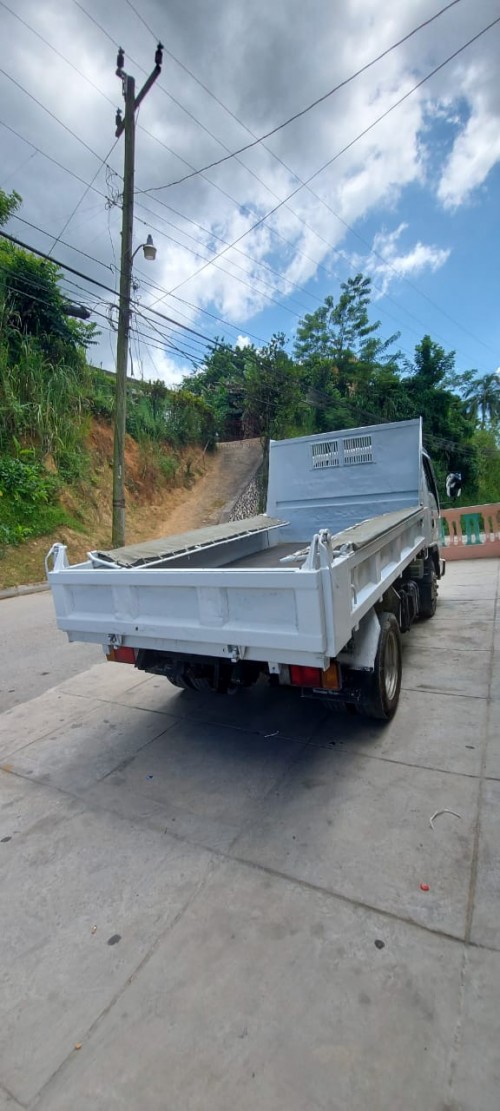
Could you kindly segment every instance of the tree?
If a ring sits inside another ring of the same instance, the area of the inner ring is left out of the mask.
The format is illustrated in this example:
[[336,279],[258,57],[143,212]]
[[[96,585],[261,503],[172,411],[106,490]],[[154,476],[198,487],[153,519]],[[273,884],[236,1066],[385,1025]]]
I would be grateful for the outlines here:
[[472,380],[465,391],[466,404],[469,411],[479,421],[481,429],[489,427],[495,429],[500,419],[500,378],[498,373],[491,373]]
[[424,424],[424,441],[432,454],[437,474],[439,487],[443,493],[446,473],[459,470],[463,477],[462,497],[474,499],[477,483],[478,467],[477,452],[473,442],[475,423],[462,399],[448,387],[448,383],[456,380],[454,369],[455,352],[447,352],[426,334],[420,343],[416,345],[413,363],[406,362],[407,377],[403,380],[407,397],[407,409],[403,414],[409,418],[422,416]]
[[283,333],[273,335],[268,345],[258,350],[251,348],[245,349],[244,408],[244,424],[247,432],[261,437],[265,450],[271,438],[283,438],[300,432],[302,397],[297,369],[285,350],[285,337]]
[[474,445],[477,450],[478,458],[478,471],[477,492],[474,502],[481,504],[500,501],[500,453],[495,434],[490,428],[478,429],[474,435]]
[[204,399],[210,406],[214,415],[217,433],[222,438],[239,438],[243,433],[243,405],[245,366],[245,350],[232,346],[222,339],[216,338],[216,346],[208,351],[202,367],[197,371],[183,380],[182,388]]
[[309,389],[309,399],[314,408],[314,429],[318,431],[361,423],[365,420],[364,411],[377,406],[388,407],[390,416],[395,416],[397,408],[394,397],[395,390],[399,383],[398,363],[400,354],[390,350],[398,336],[394,335],[383,341],[379,336],[380,321],[370,322],[368,311],[371,293],[371,280],[359,274],[341,285],[341,294],[337,303],[330,295],[315,313],[306,315],[298,327],[295,354],[304,370],[305,379]]
[[8,220],[15,213],[22,203],[22,199],[18,193],[14,191],[10,194],[5,193],[1,188],[0,190],[0,226],[3,226]]
[[0,299],[3,304],[3,329],[14,357],[19,351],[19,344],[23,337],[31,337],[35,340],[39,350],[52,361],[74,357],[92,342],[95,326],[68,319],[64,311],[65,300],[59,288],[60,273],[56,265],[19,248],[6,241],[0,241]]

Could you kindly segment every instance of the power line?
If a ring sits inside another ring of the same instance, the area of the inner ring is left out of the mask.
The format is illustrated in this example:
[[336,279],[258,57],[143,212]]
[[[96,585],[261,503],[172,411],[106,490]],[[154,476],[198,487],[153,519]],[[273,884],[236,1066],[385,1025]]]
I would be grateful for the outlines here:
[[[217,322],[237,332],[244,332],[264,345],[267,341],[264,337],[251,333],[244,325],[232,323],[213,313],[180,297],[173,295],[173,299],[191,308],[196,311],[208,316]],[[109,270],[114,271],[112,264],[107,264],[70,243],[60,240],[61,244],[78,253],[97,264]],[[53,238],[52,233],[25,219],[16,214],[12,217],[49,238]],[[141,275],[142,284],[165,294],[169,293],[164,288],[146,279],[142,272],[138,271]],[[75,283],[70,283],[83,292],[89,292]],[[146,226],[152,226],[144,221],[138,220]],[[160,234],[164,234],[160,229],[155,229]],[[117,296],[117,290],[114,295]]]
[[[228,149],[222,141],[220,140],[195,116],[170,93],[161,82],[158,82],[158,88],[162,91],[179,107],[217,142],[227,151]],[[287,207],[294,217],[317,238],[330,249],[335,251],[344,261],[346,261],[344,253],[328,241],[297,213],[287,205]],[[304,257],[310,260],[316,268],[322,269],[327,274],[329,278],[332,277],[327,269],[320,263],[316,260],[311,258],[307,253],[298,248],[285,237],[275,228],[271,227],[270,229],[271,233],[279,238],[285,243],[295,249]],[[452,0],[454,1],[442,9],[427,21],[420,25],[397,43],[387,49],[386,53],[388,53],[402,43],[412,36],[429,23],[433,22],[437,18],[460,0]],[[484,341],[477,339],[469,330],[465,328],[458,322],[454,320],[446,310],[442,309],[426,294],[422,292],[421,294],[428,302],[432,304],[457,326],[477,342],[478,342],[483,346],[488,348],[489,345],[485,344]],[[195,176],[195,174],[199,173],[203,176],[203,171],[196,171],[187,160],[183,158],[156,136],[146,129],[142,129],[151,138],[158,142],[162,147],[189,166],[193,172],[187,177]],[[239,202],[230,194],[215,182],[210,181],[210,179],[204,177],[210,186],[216,189],[238,207],[238,210],[242,209],[246,212],[249,212],[248,206],[241,206]],[[310,193],[333,215],[351,231],[356,235],[358,235],[333,209],[323,198],[313,190],[309,189]],[[115,41],[108,31],[92,16],[86,10],[79,2],[79,0],[74,0],[74,2],[85,15],[87,15],[98,28],[110,41],[116,45]],[[403,275],[402,277],[394,266],[389,263],[387,263],[379,253],[368,244],[366,244],[371,254],[374,254],[382,260],[399,278],[403,277],[403,280],[407,281],[411,288],[415,289],[419,293],[421,292],[412,282]],[[248,172],[276,198],[279,200],[278,196],[271,187],[264,182],[257,174],[237,158],[237,160],[247,172]],[[308,184],[302,181],[302,179],[289,167],[268,148],[267,148],[272,155],[281,164],[299,181],[300,185],[309,188]],[[134,9],[132,4],[129,4],[134,11],[138,18],[144,22],[150,34],[155,37],[151,29],[142,18],[142,16]],[[417,316],[404,306],[398,306],[398,309],[402,307],[404,312],[405,312],[418,322],[420,321]],[[382,294],[389,300],[393,301],[394,304],[398,304],[392,296],[386,293]],[[160,198],[152,198],[164,207],[169,208]],[[273,269],[268,267],[268,264],[254,260],[257,264],[272,270]],[[218,98],[214,97],[221,105],[224,109],[234,116],[221,101],[218,101]],[[173,57],[176,62],[182,66],[183,64],[179,62],[171,52],[167,51],[168,54]],[[279,274],[280,280],[290,282],[284,275]],[[367,64],[366,68],[368,68],[380,59],[374,59],[373,61]],[[237,117],[234,117],[241,126],[246,127]],[[199,80],[188,70],[187,70],[195,81]],[[139,69],[143,68],[133,59],[131,59],[138,67]],[[347,84],[352,79],[359,74],[354,74],[347,82]],[[307,290],[303,290],[308,296],[313,297]],[[378,289],[377,284],[373,282],[374,289]],[[203,83],[197,82],[204,88],[206,88]],[[163,299],[163,297],[157,299],[157,303]],[[290,311],[284,305],[285,311]],[[390,319],[393,319],[389,313],[387,313]],[[284,202],[280,201],[279,208]],[[210,93],[210,90],[207,90],[211,96],[215,95]],[[183,218],[189,220],[188,216]],[[196,227],[196,222],[192,221]],[[275,271],[273,272],[277,274],[279,272]],[[81,71],[77,70],[77,72],[81,73]],[[84,78],[85,74],[81,74]],[[173,288],[180,288],[178,286]],[[332,94],[326,94],[327,96]],[[247,256],[251,258],[253,256]],[[246,254],[246,252],[241,253]],[[186,179],[178,179],[182,180]]]
[[0,73],[10,81],[35,103],[65,130],[100,162],[104,162],[104,159],[75,132],[61,120],[37,98],[31,93],[19,82],[2,68],[0,66]]
[[[281,123],[235,151],[209,164],[194,172],[164,186],[154,187],[154,190],[168,187],[182,183],[198,173],[211,169],[252,148],[275,134],[306,114],[314,108],[348,85],[424,28],[428,26],[448,10],[456,5],[461,0],[452,0],[448,4],[434,15],[420,24],[406,35],[331,89],[302,109]],[[125,0],[143,23],[145,22],[136,10],[130,0]],[[152,34],[151,28],[146,24],[150,33]],[[144,192],[153,192],[152,188]]]
[[[196,340],[191,342],[199,344],[199,348],[189,345],[184,340],[184,347],[171,343],[171,337],[177,338],[177,333],[163,331],[155,329],[163,340],[164,345],[176,351],[191,362],[199,362],[206,356],[206,345],[202,352],[201,342]],[[28,297],[30,301],[47,306],[51,306],[52,302],[40,295],[40,291],[34,293],[30,291],[30,287],[38,288],[36,281],[24,275],[15,275],[16,285],[20,284],[29,287],[20,291],[23,297]],[[92,315],[100,318],[105,324],[99,324],[99,333],[106,332],[115,335],[115,329],[111,327],[108,316],[104,313],[99,311],[96,307],[92,306]],[[147,333],[137,330],[137,334],[147,340],[151,340],[151,336]],[[7,275],[10,271],[0,261],[0,271]],[[158,343],[146,344],[157,350],[164,350]],[[61,288],[62,293],[73,298],[74,294]],[[145,321],[155,327],[140,311],[137,315],[144,316]],[[78,289],[82,288],[69,281],[68,284]]]
[[[87,182],[77,174],[68,167],[63,164],[49,155],[39,147],[35,146],[31,141],[27,139],[19,132],[4,121],[0,119],[0,124],[8,130],[18,138],[25,143],[30,146],[39,154],[46,159],[51,162],[55,165],[60,169],[67,173],[83,184],[88,186],[100,197],[104,200],[107,200],[106,194],[100,190],[90,183]],[[268,342],[262,337],[258,336],[249,331],[244,325],[233,325],[228,321],[223,318],[216,316],[212,314],[207,310],[198,305],[194,305],[192,302],[186,301],[184,303],[188,304],[192,308],[196,311],[200,312],[205,315],[212,316],[216,320],[221,323],[225,324],[226,327],[232,328],[237,331],[244,331],[250,336],[258,341],[263,343]],[[181,213],[178,213],[177,210],[173,209],[158,198],[154,198],[158,204],[160,204],[164,207],[178,215],[182,219],[184,219],[188,222],[193,224],[203,230],[201,225],[200,225],[189,217]],[[333,277],[328,270],[328,269],[316,260],[311,259],[315,266],[320,269],[326,274],[329,279]],[[264,265],[268,269],[275,273],[278,277],[282,277],[281,276],[278,271],[273,271],[273,269],[255,259],[250,255],[246,255],[246,252],[240,252],[251,260],[256,262],[257,265]],[[183,299],[178,297],[176,294],[157,286],[157,287],[163,295],[171,296],[176,300],[183,302]],[[138,218],[139,222],[141,222],[146,226],[150,227],[154,230],[159,234],[166,234],[160,229],[149,221],[141,221],[139,217]],[[304,292],[307,292],[310,297],[315,300],[320,304],[322,303],[320,298],[304,289]],[[98,264],[107,268],[110,266],[97,259],[93,256],[88,256],[91,258]],[[408,309],[404,309],[404,311],[418,321],[418,318],[412,313]],[[387,294],[384,295],[392,302],[397,305],[397,303],[394,298]],[[63,244],[73,250],[77,250],[79,249],[68,243]],[[142,205],[136,206],[142,208],[145,212],[149,213],[150,211],[146,206]],[[39,228],[36,228],[43,234],[50,235],[51,239],[53,237],[51,233],[46,232]],[[277,235],[284,240],[285,244],[290,242],[284,237],[280,235],[280,233],[276,232]],[[383,310],[390,319],[395,320],[388,311],[385,309]],[[155,215],[157,219],[163,220],[163,217],[156,213]],[[190,250],[186,244],[182,244],[184,249]],[[372,282],[374,289],[378,289],[378,288],[375,282]],[[306,252],[298,252],[304,255],[304,257],[308,258],[310,257],[304,253]],[[156,303],[164,298],[163,296],[158,298]],[[221,270],[224,273],[228,273],[222,267]],[[410,329],[410,331],[413,331],[415,335],[417,334],[414,329]],[[421,295],[427,298],[425,299],[431,300],[424,294]],[[333,250],[338,250],[332,246],[334,245],[330,245]],[[301,289],[304,287],[297,286],[297,288]],[[186,234],[180,228],[182,234]],[[16,216],[16,219],[21,219],[20,217]],[[28,220],[23,222],[29,224]],[[207,230],[207,234],[212,234]],[[434,333],[440,338],[438,333]],[[29,225],[35,228],[35,225]],[[357,235],[359,233],[355,232],[353,233]],[[337,251],[340,255],[342,253]],[[337,218],[341,219],[340,217]],[[224,240],[221,241],[225,242]],[[398,323],[397,321],[394,322]]]
[[[202,172],[195,170],[191,163],[166,144],[151,132],[146,129],[142,128],[148,136],[181,161],[196,173],[200,172],[209,185],[218,191],[235,205],[237,209],[251,214],[251,210],[246,205],[242,205],[239,201],[218,184],[205,177]],[[227,149],[223,143],[198,119],[175,98],[165,87],[161,82],[158,82],[158,88],[163,92],[179,107],[204,130],[220,145]],[[316,268],[324,269],[330,278],[329,272],[318,261],[314,259],[305,252],[296,246],[275,228],[271,227],[270,230],[272,234],[281,240],[288,246],[298,251],[299,254],[313,263]],[[290,211],[298,221],[330,249],[333,250],[345,261],[345,257],[341,251],[322,237],[316,230],[292,209]],[[72,0],[78,7],[98,28],[112,43],[116,45],[115,41],[108,31],[79,3],[79,0]],[[241,163],[244,169],[248,172],[273,196],[279,200],[278,196],[271,187],[266,184],[263,180],[248,167]],[[159,198],[151,198],[167,209],[171,208]],[[280,279],[296,285],[298,283],[293,283],[283,275],[279,274]],[[253,260],[258,264],[272,270],[268,264]],[[143,69],[136,60],[130,56],[132,62],[140,69]],[[307,290],[303,290],[307,295],[313,297]],[[190,217],[184,217],[180,214],[183,219],[190,220]],[[196,226],[196,221],[189,221],[194,223]],[[241,252],[243,255],[247,252]],[[163,298],[158,299],[160,302]],[[285,311],[289,311],[285,307]]]
[[[69,243],[59,238],[60,245],[67,247],[99,265],[111,271],[113,269],[111,265],[105,263],[72,244]],[[52,234],[29,221],[15,214],[10,217],[15,219],[49,238],[53,238]]]
[[[478,454],[486,456],[498,457],[495,449],[477,448],[473,445],[463,445],[434,433],[425,433],[426,439],[434,442],[443,449],[452,449],[467,457],[473,458]],[[158,334],[165,346],[192,362],[203,357],[193,346],[187,345],[185,340],[183,349],[170,341],[170,333],[164,334],[156,325],[145,316],[143,312],[137,311],[137,315],[141,316]],[[343,408],[374,420],[378,423],[390,423],[389,419],[357,406],[351,400],[342,398],[339,403]],[[313,388],[314,397],[306,403],[314,407],[318,401],[328,404],[333,404],[332,400],[325,391]],[[135,326],[136,334],[147,341],[145,346],[164,352],[164,347],[151,342],[151,336],[147,333],[142,332]],[[48,305],[47,299],[31,293],[25,293],[31,300]],[[94,314],[102,318],[105,322],[107,331],[114,331],[109,326],[108,318],[104,314],[94,309]],[[16,276],[16,281],[20,281],[31,286],[37,283],[25,276]],[[266,364],[269,368],[271,364]]]
[[[83,178],[75,172],[44,151],[3,120],[0,119],[0,125],[13,134],[22,141],[31,147],[39,154],[84,185],[90,184]],[[89,186],[105,200],[107,196],[94,186]]]
[[[400,280],[404,280],[409,286],[423,297],[426,301],[432,305],[465,333],[488,350],[492,351],[492,348],[482,340],[475,336],[472,332],[457,321],[444,309],[439,306],[434,300],[422,291],[409,279],[403,275],[374,248],[339,215],[321,196],[308,186],[306,186],[313,197],[316,199],[333,215],[353,234],[357,236],[368,248],[373,255],[381,260]],[[256,174],[237,157],[241,151],[255,145],[263,140],[252,132],[242,120],[234,113],[186,66],[170,51],[167,48],[166,53],[217,103],[242,127],[252,136],[255,142],[248,145],[233,153],[229,153],[228,157],[234,156],[238,162],[260,182],[273,196],[278,197],[271,188]],[[436,19],[455,4],[449,4],[428,20],[421,24],[402,39],[384,52],[388,53],[397,46],[400,45],[424,27]],[[319,239],[332,249],[337,250],[333,245],[328,243],[324,238],[292,209],[287,206],[290,212]],[[265,149],[270,153],[272,157],[290,173],[302,184],[304,184],[299,176],[277,155],[268,147],[263,144]],[[137,10],[131,0],[126,0],[127,4],[147,29],[154,39],[154,33],[148,23]],[[378,59],[375,59],[362,68],[367,69],[383,56],[382,54]],[[228,152],[228,149],[223,142],[217,138],[217,142]],[[357,73],[347,80],[351,81],[363,70]],[[204,127],[200,120],[195,121],[202,127]],[[181,181],[193,176],[195,174],[190,174]],[[228,160],[224,158],[218,161],[221,162]],[[207,132],[213,137],[213,132]],[[277,234],[276,229],[272,229],[275,234]],[[216,162],[210,165],[215,165],[220,164]],[[319,266],[322,264],[316,263],[314,264]],[[329,92],[326,96],[332,95]],[[203,174],[203,171],[197,171]],[[194,118],[191,113],[188,113]],[[159,204],[159,199],[156,198]],[[216,183],[209,183],[213,185]]]
[[[150,221],[140,221],[140,217],[135,217],[146,226],[154,230],[157,234],[162,235],[196,256],[199,254],[186,244],[180,243],[171,236],[164,232],[155,224]],[[397,301],[390,294],[384,294],[385,297],[399,308],[402,308],[404,312],[418,323],[421,323],[425,330],[425,326],[416,315],[404,306],[399,306]],[[175,297],[175,293],[170,290],[163,290],[160,296],[155,299],[151,304],[154,305],[164,301],[166,297],[170,295]],[[275,298],[270,297],[266,295],[268,299],[272,301],[287,312],[298,317],[299,314],[295,313],[280,301]],[[384,306],[381,310],[387,317],[395,323],[398,328],[400,327],[400,321],[396,318]],[[230,276],[234,278],[242,284],[248,286],[253,289],[255,288],[255,283],[251,281],[246,281],[236,275],[230,274]],[[301,286],[296,287],[300,289],[308,294],[319,305],[323,305],[323,301],[318,295],[310,293]],[[330,280],[334,277],[327,268],[317,261],[315,265],[326,274]],[[413,328],[405,324],[406,329],[411,332],[420,339],[420,334]],[[311,310],[297,301],[293,303],[297,303],[304,313],[307,313]],[[219,270],[223,273],[229,274],[230,272],[226,270],[215,262],[215,268]],[[382,291],[372,279],[371,282],[373,289],[382,293]],[[270,268],[277,277],[282,278],[280,273]],[[269,285],[260,278],[254,279],[265,285]],[[137,207],[149,212],[150,210],[139,204]],[[193,238],[181,229],[177,229],[189,238]],[[159,214],[155,213],[156,219],[165,220]],[[228,260],[232,266],[239,266],[232,260]],[[258,260],[253,260],[251,255],[246,256],[259,265]],[[190,221],[188,217],[184,217],[187,221],[195,223],[194,221]],[[210,265],[210,259],[207,259],[207,265]],[[232,247],[232,244],[227,244],[228,248]],[[163,222],[170,224],[169,220]],[[157,204],[161,202],[157,198]],[[438,333],[434,333],[440,338]],[[222,237],[214,236],[219,239]],[[228,241],[221,240],[223,243]],[[240,253],[246,254],[244,251]],[[176,289],[180,287],[172,287]]]
[[85,188],[82,194],[66,220],[59,234],[55,238],[49,252],[50,255],[65,232],[88,193],[92,188],[96,179],[104,166],[107,165],[110,156],[117,145],[118,139],[115,139],[107,154],[102,160],[90,182]]
[[[0,229],[0,236],[5,239],[43,258],[100,288],[116,297],[116,291],[98,280],[78,270],[59,260],[50,258],[48,254],[37,249]],[[188,332],[205,340],[210,344],[214,342],[211,338],[196,330],[162,313],[151,307],[147,310],[156,316]],[[131,298],[130,305],[134,306],[138,303]]]
[[[458,322],[445,310],[440,307],[435,301],[417,287],[405,276],[400,274],[396,268],[389,263],[372,247],[368,244],[366,240],[348,224],[332,209],[330,205],[313,190],[309,189],[312,195],[329,211],[350,231],[366,245],[372,254],[381,259],[393,272],[397,276],[405,281],[418,293],[441,312],[453,323],[477,342],[488,349],[493,350],[484,341],[473,335],[473,333]],[[105,93],[72,62],[46,39],[33,27],[9,8],[4,2],[4,0],[0,0],[0,2],[5,9],[14,17],[19,20],[22,24],[34,34],[47,46],[56,53],[56,55],[66,62],[76,72],[85,80],[109,102],[107,103],[114,104],[111,100]],[[243,127],[252,134],[253,134],[248,127],[231,112],[223,102],[218,99],[186,66],[169,51],[166,52],[176,61],[175,62],[188,72],[191,77],[203,88],[208,92],[211,97],[215,100]],[[300,289],[305,293],[312,298],[315,297],[310,292],[297,284],[299,283],[294,283],[284,275],[280,274],[267,264],[262,261],[253,259],[253,256],[247,255],[247,252],[240,252],[251,259],[258,265],[270,271],[278,276],[281,280],[293,285]],[[385,53],[389,52],[412,36],[419,30],[445,12],[456,3],[460,0],[453,0],[452,4],[449,4],[429,20],[420,25],[397,43],[388,49]],[[201,127],[205,129],[215,140],[227,150],[229,149],[211,132],[191,113],[175,98],[173,98],[166,88],[159,83],[159,87],[183,110]],[[66,222],[59,236],[55,238],[54,247],[60,239],[65,230],[73,218],[75,213],[81,204],[89,189],[93,187],[93,183],[98,175],[99,171],[98,169],[91,182],[86,184],[85,192]],[[296,213],[293,209],[289,209],[292,214],[307,228],[318,238],[330,248],[334,250],[345,260],[344,254],[326,240],[313,228]],[[114,41],[112,37],[76,0],[73,1],[78,4],[77,5],[96,25],[113,43]],[[148,136],[156,141],[176,157],[181,157],[177,153],[167,146],[152,133],[145,128],[141,128]],[[258,180],[273,196],[277,197],[273,190],[256,174],[241,162],[240,164]],[[289,167],[276,155],[268,148],[266,148],[272,156],[292,174],[300,182],[301,180],[295,172]],[[212,187],[217,188],[240,208],[239,202],[229,194],[223,190],[213,182],[206,179]],[[290,242],[277,231],[277,229],[271,228],[272,233],[276,235],[289,245],[293,246]],[[132,4],[127,0],[127,2],[134,11],[137,17],[142,20],[148,28],[149,32],[153,34],[152,30],[145,22],[140,14],[134,9]],[[329,277],[331,276],[326,268],[321,265],[317,260],[311,259],[309,260],[317,267],[323,269],[327,273]],[[196,226],[202,227],[196,224],[196,221],[191,221],[190,218],[180,213],[177,214],[182,218],[188,220]],[[55,160],[51,159],[55,164],[66,170],[69,173],[73,173],[68,168],[63,166]],[[368,68],[383,56],[382,54],[379,59],[375,59],[362,68]],[[115,144],[113,146],[108,153],[103,161],[106,162],[111,154]],[[417,320],[419,319],[415,315],[405,308],[404,311]],[[45,156],[45,157],[50,158],[45,152],[39,150],[39,148],[33,147],[33,149],[37,150]],[[193,167],[193,174],[187,175],[188,177],[192,176],[196,173],[202,173],[202,171],[195,171]],[[307,258],[311,258],[304,251],[298,251]],[[351,78],[347,79],[347,83],[355,78],[358,74],[354,74]],[[386,294],[384,295],[391,300],[395,301],[390,295]],[[156,198],[157,203],[164,204],[159,198]],[[291,311],[286,308],[286,306],[280,306],[287,311]],[[82,180],[78,176],[73,174],[78,180]],[[302,182],[301,184],[308,188],[310,187]],[[334,90],[330,92],[324,96],[329,96]],[[19,135],[19,133],[14,131],[14,129],[11,129],[14,133]],[[373,284],[375,289],[378,288],[374,282]],[[243,206],[244,210],[248,211],[247,207]],[[58,120],[58,121],[63,126],[67,126],[61,123],[63,122]],[[256,136],[256,142],[260,141]],[[165,207],[169,208],[171,207],[165,204]],[[234,152],[236,157],[238,152]],[[188,233],[182,232],[183,235]],[[183,158],[182,161],[187,162]],[[222,238],[221,242],[225,242]],[[157,299],[162,301],[162,298]],[[308,108],[303,111],[309,110]],[[320,301],[317,297],[316,300]],[[27,142],[29,140],[23,140]],[[103,196],[105,194],[99,194]],[[232,265],[236,265],[234,262]],[[216,238],[221,238],[216,236]]]
[[[308,184],[317,177],[343,154],[368,133],[429,80],[489,30],[500,22],[499,16],[450,55],[442,62],[421,79],[370,124],[318,169],[268,212],[261,217],[249,228],[239,236],[227,247],[213,257],[212,263],[254,231],[273,215]],[[200,268],[173,288],[174,292],[200,273],[211,263],[209,262]]]

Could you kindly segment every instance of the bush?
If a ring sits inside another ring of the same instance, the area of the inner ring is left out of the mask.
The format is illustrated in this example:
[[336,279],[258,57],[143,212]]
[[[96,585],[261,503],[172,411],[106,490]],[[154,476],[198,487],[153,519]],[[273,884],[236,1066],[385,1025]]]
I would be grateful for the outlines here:
[[27,452],[28,458],[18,458],[0,455],[0,544],[19,544],[32,537],[48,534],[60,525],[69,525],[79,527],[56,501],[60,483],[54,476],[50,475]]

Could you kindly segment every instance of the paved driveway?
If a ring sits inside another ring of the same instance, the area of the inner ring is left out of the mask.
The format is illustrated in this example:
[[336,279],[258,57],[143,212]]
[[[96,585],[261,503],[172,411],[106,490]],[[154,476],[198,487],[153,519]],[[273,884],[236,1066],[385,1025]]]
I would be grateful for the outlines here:
[[414,628],[406,639],[404,690],[396,719],[385,729],[302,702],[291,692],[256,688],[235,698],[204,700],[122,665],[100,664],[0,716],[0,979],[0,1111],[22,1107],[46,1111],[375,1111],[497,1111],[500,1104],[500,677],[493,660],[500,647],[500,622],[495,620],[499,561],[449,564],[436,619]]

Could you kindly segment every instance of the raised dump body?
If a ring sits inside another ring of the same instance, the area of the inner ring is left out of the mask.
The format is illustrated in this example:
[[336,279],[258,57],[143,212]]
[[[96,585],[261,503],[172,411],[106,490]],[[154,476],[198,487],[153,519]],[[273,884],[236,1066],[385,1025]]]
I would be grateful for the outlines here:
[[416,615],[435,606],[436,578],[442,571],[438,555],[438,506],[431,466],[422,449],[420,420],[271,443],[268,514],[115,550],[90,552],[88,561],[70,568],[63,545],[54,545],[49,576],[59,625],[71,640],[99,641],[113,658],[134,663],[143,670],[163,673],[179,685],[225,689],[251,682],[263,672],[278,682],[307,686],[316,694],[361,703],[361,686],[352,685],[352,675],[375,674],[377,651],[387,612],[400,630],[407,629]]

